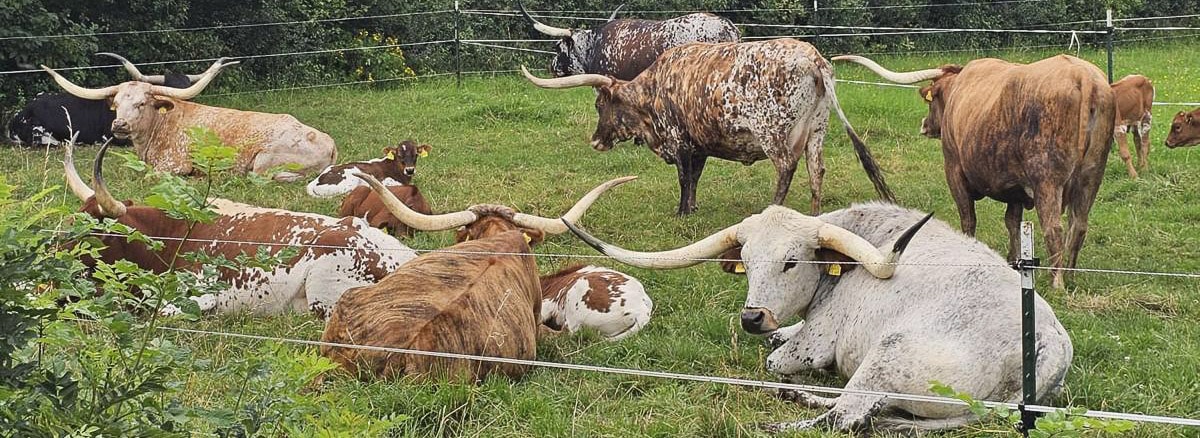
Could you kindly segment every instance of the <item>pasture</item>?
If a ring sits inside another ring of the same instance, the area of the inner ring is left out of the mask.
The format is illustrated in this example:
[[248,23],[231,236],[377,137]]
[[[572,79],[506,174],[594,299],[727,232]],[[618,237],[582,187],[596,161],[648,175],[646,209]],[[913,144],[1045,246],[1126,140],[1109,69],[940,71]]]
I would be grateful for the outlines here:
[[[457,211],[477,203],[498,203],[551,218],[559,215],[592,186],[617,176],[638,175],[641,179],[610,191],[584,216],[583,225],[600,238],[633,249],[654,250],[678,247],[760,211],[771,200],[775,173],[768,161],[749,166],[711,159],[698,187],[698,212],[680,219],[674,215],[678,194],[676,171],[643,147],[627,143],[601,154],[587,145],[596,121],[592,90],[542,91],[515,75],[483,78],[425,80],[386,90],[342,89],[290,91],[197,99],[202,103],[258,111],[288,113],[335,138],[343,161],[378,157],[381,149],[408,137],[434,146],[429,156],[420,160],[415,180],[436,212]],[[318,389],[366,416],[409,415],[396,431],[400,436],[759,436],[758,423],[813,417],[821,412],[799,408],[758,389],[537,368],[520,382],[492,379],[480,385],[412,384],[406,381],[365,383],[343,377],[331,379]],[[1096,273],[1077,273],[1064,291],[1053,291],[1043,271],[1037,285],[1073,338],[1076,359],[1057,405],[1194,418],[1200,416],[1200,280]],[[620,342],[606,343],[593,333],[562,336],[539,344],[539,360],[695,374],[773,380],[762,368],[767,349],[760,338],[743,333],[736,321],[746,290],[744,277],[726,275],[714,263],[673,271],[644,271],[604,260],[557,256],[597,254],[570,235],[550,237],[537,250],[542,274],[572,263],[594,263],[614,267],[641,279],[656,304],[652,321],[642,332]],[[1131,181],[1113,147],[1079,263],[1081,268],[1200,273],[1200,150],[1163,147],[1172,115],[1185,107],[1155,107],[1150,169]],[[958,217],[943,178],[940,143],[917,134],[926,107],[913,89],[841,83],[837,89],[844,110],[877,159],[901,205],[927,211],[957,227]],[[161,335],[192,348],[196,361],[211,361],[215,366],[190,374],[183,398],[199,406],[236,405],[243,376],[216,372],[220,364],[262,351],[258,342],[165,332]],[[1160,45],[1119,49],[1115,77],[1137,72],[1153,79],[1159,101],[1200,101],[1200,69],[1186,56],[1191,45]],[[831,129],[826,141],[825,212],[875,197],[841,129]],[[217,195],[250,204],[333,215],[339,201],[307,197],[303,182],[259,186],[246,179],[217,180]],[[323,324],[307,315],[271,317],[235,315],[207,317],[198,322],[168,321],[171,326],[317,340]],[[5,149],[0,156],[0,172],[24,194],[62,182],[61,151]],[[978,203],[979,238],[996,250],[1006,246],[1002,204],[984,199]],[[980,53],[960,52],[874,58],[896,71],[967,62]],[[142,199],[151,183],[111,161],[105,178],[119,198]],[[405,244],[422,250],[452,245],[452,232],[420,233]],[[786,205],[803,212],[808,209],[807,175],[799,170]],[[1196,435],[1199,431],[1140,424],[1129,436]],[[991,436],[1007,426],[985,422],[944,436]],[[879,80],[864,69],[837,63],[835,69],[840,79]],[[1033,61],[1057,52],[986,53],[1016,61]],[[64,189],[48,201],[76,207],[79,202]],[[838,377],[815,376],[808,383],[841,386]],[[1085,51],[1079,54],[1103,67],[1103,51]],[[75,160],[89,164],[97,148],[84,147]],[[287,345],[287,354],[312,354],[316,349]],[[795,436],[833,436],[819,430]],[[1039,230],[1038,255],[1046,257]]]

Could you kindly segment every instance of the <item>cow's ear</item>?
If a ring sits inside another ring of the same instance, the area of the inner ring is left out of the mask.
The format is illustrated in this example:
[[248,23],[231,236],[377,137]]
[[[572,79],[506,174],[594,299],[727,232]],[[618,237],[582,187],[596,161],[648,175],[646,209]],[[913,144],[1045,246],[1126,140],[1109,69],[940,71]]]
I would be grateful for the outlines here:
[[532,229],[522,229],[523,234],[526,242],[529,246],[531,248],[541,243],[544,239],[544,233],[542,230]]
[[390,160],[396,160],[396,155],[397,149],[392,147],[386,147],[382,150],[385,159]]
[[109,97],[106,99],[109,107],[110,112],[111,111],[115,111],[116,109],[116,105],[115,101],[113,97]]
[[824,262],[822,269],[826,274],[833,276],[839,276],[852,270],[858,265],[854,259],[837,251],[820,247],[816,252],[816,260],[820,262]]
[[923,99],[928,103],[932,102],[934,99],[934,86],[930,85],[920,88],[919,92]]
[[164,113],[174,110],[175,105],[172,101],[163,99],[154,99],[151,104],[159,113]]
[[1191,124],[1194,123],[1194,118],[1192,113],[1188,113],[1185,118],[1187,123]]
[[742,263],[741,251],[742,247],[740,245],[725,251],[718,257],[723,260],[719,263],[722,270],[727,273],[738,275],[745,275],[746,270],[743,261]]
[[422,144],[417,146],[416,150],[419,157],[425,157],[431,152],[432,148],[429,144]]

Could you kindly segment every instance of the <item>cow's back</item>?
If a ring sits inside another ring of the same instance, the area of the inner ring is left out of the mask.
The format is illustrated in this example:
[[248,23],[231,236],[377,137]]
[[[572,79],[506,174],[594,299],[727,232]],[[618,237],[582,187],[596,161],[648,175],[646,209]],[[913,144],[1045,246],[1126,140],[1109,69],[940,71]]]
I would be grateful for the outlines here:
[[970,62],[956,78],[944,111],[942,131],[943,148],[946,161],[959,164],[974,193],[1008,202],[1027,201],[1023,190],[1045,182],[1063,186],[1072,176],[1103,163],[1110,144],[1114,113],[1113,94],[1102,72],[1091,63],[1066,55],[1061,55],[1026,65],[1014,64],[995,59],[981,59]]
[[832,80],[832,68],[812,45],[792,38],[739,43],[694,43],[669,49],[635,81],[651,95],[655,130],[666,138],[675,137],[707,156],[748,163],[763,159],[773,152],[763,148],[792,146],[785,141],[799,120],[824,119],[828,112],[829,99],[825,95],[824,80]]
[[596,36],[593,42],[595,55],[586,67],[587,71],[611,76],[623,80],[631,80],[655,62],[662,53],[673,47],[695,42],[715,43],[720,42],[736,42],[739,38],[737,30],[729,20],[708,13],[696,13],[661,21],[636,19],[615,20],[594,31]]
[[1149,79],[1141,75],[1129,75],[1112,84],[1116,106],[1116,119],[1119,125],[1136,125],[1141,123],[1144,116],[1148,114],[1152,106],[1154,95],[1154,89]]
[[[535,344],[541,293],[534,258],[530,256],[492,256],[435,252],[423,255],[409,262],[377,284],[350,290],[338,302],[322,337],[322,341],[533,360],[536,350]],[[438,358],[429,356],[405,355],[346,348],[322,347],[320,351],[353,374],[397,377],[402,375],[443,376],[457,380],[475,381],[495,372],[515,378],[524,374],[527,366]],[[523,254],[531,252],[521,232],[511,231],[491,237],[452,246],[455,251]]]

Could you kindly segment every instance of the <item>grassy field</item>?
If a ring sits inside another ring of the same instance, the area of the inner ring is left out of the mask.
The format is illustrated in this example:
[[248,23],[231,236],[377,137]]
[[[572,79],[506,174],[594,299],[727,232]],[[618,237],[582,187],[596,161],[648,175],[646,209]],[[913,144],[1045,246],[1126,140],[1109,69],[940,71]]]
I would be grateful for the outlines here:
[[[761,210],[771,200],[775,172],[767,161],[748,166],[711,159],[699,187],[697,213],[682,219],[673,215],[678,197],[676,171],[643,147],[626,144],[601,154],[587,145],[596,120],[592,90],[549,91],[537,89],[517,77],[466,79],[459,89],[452,80],[426,81],[387,91],[351,89],[297,91],[200,99],[205,103],[251,110],[289,113],[336,138],[343,161],[376,157],[382,147],[410,137],[435,147],[419,164],[416,181],[436,211],[459,210],[476,203],[498,203],[545,216],[558,216],[589,188],[613,177],[637,174],[641,179],[609,192],[586,216],[583,223],[598,236],[634,249],[666,249],[693,241]],[[756,423],[812,417],[820,413],[782,402],[762,390],[538,368],[518,383],[496,380],[477,386],[415,384],[407,381],[366,383],[338,378],[323,389],[365,415],[408,414],[402,432],[408,436],[717,436],[760,435]],[[1048,289],[1048,276],[1039,276],[1039,288],[1072,336],[1076,355],[1060,405],[1200,418],[1200,281],[1112,274],[1078,274],[1065,292]],[[655,301],[654,319],[639,335],[610,344],[590,332],[553,339],[539,345],[540,360],[770,380],[762,365],[767,351],[760,339],[743,333],[735,321],[746,291],[744,278],[724,274],[711,264],[673,271],[646,271],[599,260],[640,278]],[[1114,149],[1092,216],[1079,267],[1200,273],[1200,149],[1167,150],[1162,144],[1176,107],[1155,107],[1150,170],[1131,181]],[[940,144],[916,133],[926,107],[911,89],[841,84],[837,93],[848,115],[881,164],[900,202],[958,226],[958,218],[943,178]],[[1117,77],[1137,71],[1154,79],[1158,101],[1194,101],[1200,98],[1200,67],[1184,54],[1191,46],[1123,47],[1117,59]],[[875,197],[844,134],[834,128],[826,141],[826,212]],[[257,205],[333,215],[338,202],[305,196],[302,183],[259,186],[240,180],[221,181],[220,196]],[[234,314],[174,325],[276,336],[318,339],[323,324],[306,315],[263,317]],[[11,150],[0,151],[0,171],[27,193],[61,182],[60,151]],[[183,391],[196,406],[232,404],[238,377],[200,372]],[[167,335],[193,348],[197,357],[218,363],[260,351],[253,342],[184,335]],[[986,200],[978,202],[979,238],[997,250],[1006,246],[1002,204]],[[976,52],[877,58],[893,70],[924,68],[981,57]],[[114,165],[106,173],[117,196],[141,199],[148,186],[137,176]],[[544,254],[595,254],[571,236],[550,237],[537,251]],[[415,248],[439,248],[452,244],[452,234],[423,233],[405,243]],[[1200,431],[1141,425],[1130,436],[1196,436]],[[787,205],[807,211],[806,175],[799,171]],[[878,80],[862,68],[838,65],[840,79]],[[989,424],[945,434],[949,436],[993,435],[1003,425]],[[545,273],[580,259],[544,257],[537,260]],[[1021,61],[1038,60],[1051,52],[986,54]],[[74,206],[79,202],[64,191],[51,201]],[[814,377],[811,383],[841,385],[839,378]],[[1103,51],[1080,54],[1102,66]],[[88,146],[76,160],[88,163],[96,150]],[[807,432],[797,436],[837,436],[826,432]]]

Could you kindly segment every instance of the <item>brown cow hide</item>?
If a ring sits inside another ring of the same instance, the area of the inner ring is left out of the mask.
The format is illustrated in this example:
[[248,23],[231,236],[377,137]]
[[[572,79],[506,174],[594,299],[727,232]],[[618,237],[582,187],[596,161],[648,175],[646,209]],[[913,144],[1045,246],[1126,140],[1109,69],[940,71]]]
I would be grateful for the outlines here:
[[[432,252],[417,257],[375,285],[360,287],[346,292],[337,303],[322,338],[324,342],[378,346],[531,360],[535,358],[541,291],[534,256],[486,255]],[[352,374],[390,378],[406,375],[447,379],[455,381],[478,381],[495,372],[517,379],[526,372],[527,366],[323,346],[320,351]],[[529,253],[530,249],[521,231],[510,231],[492,237],[461,243],[450,248],[456,251],[514,253]]]

